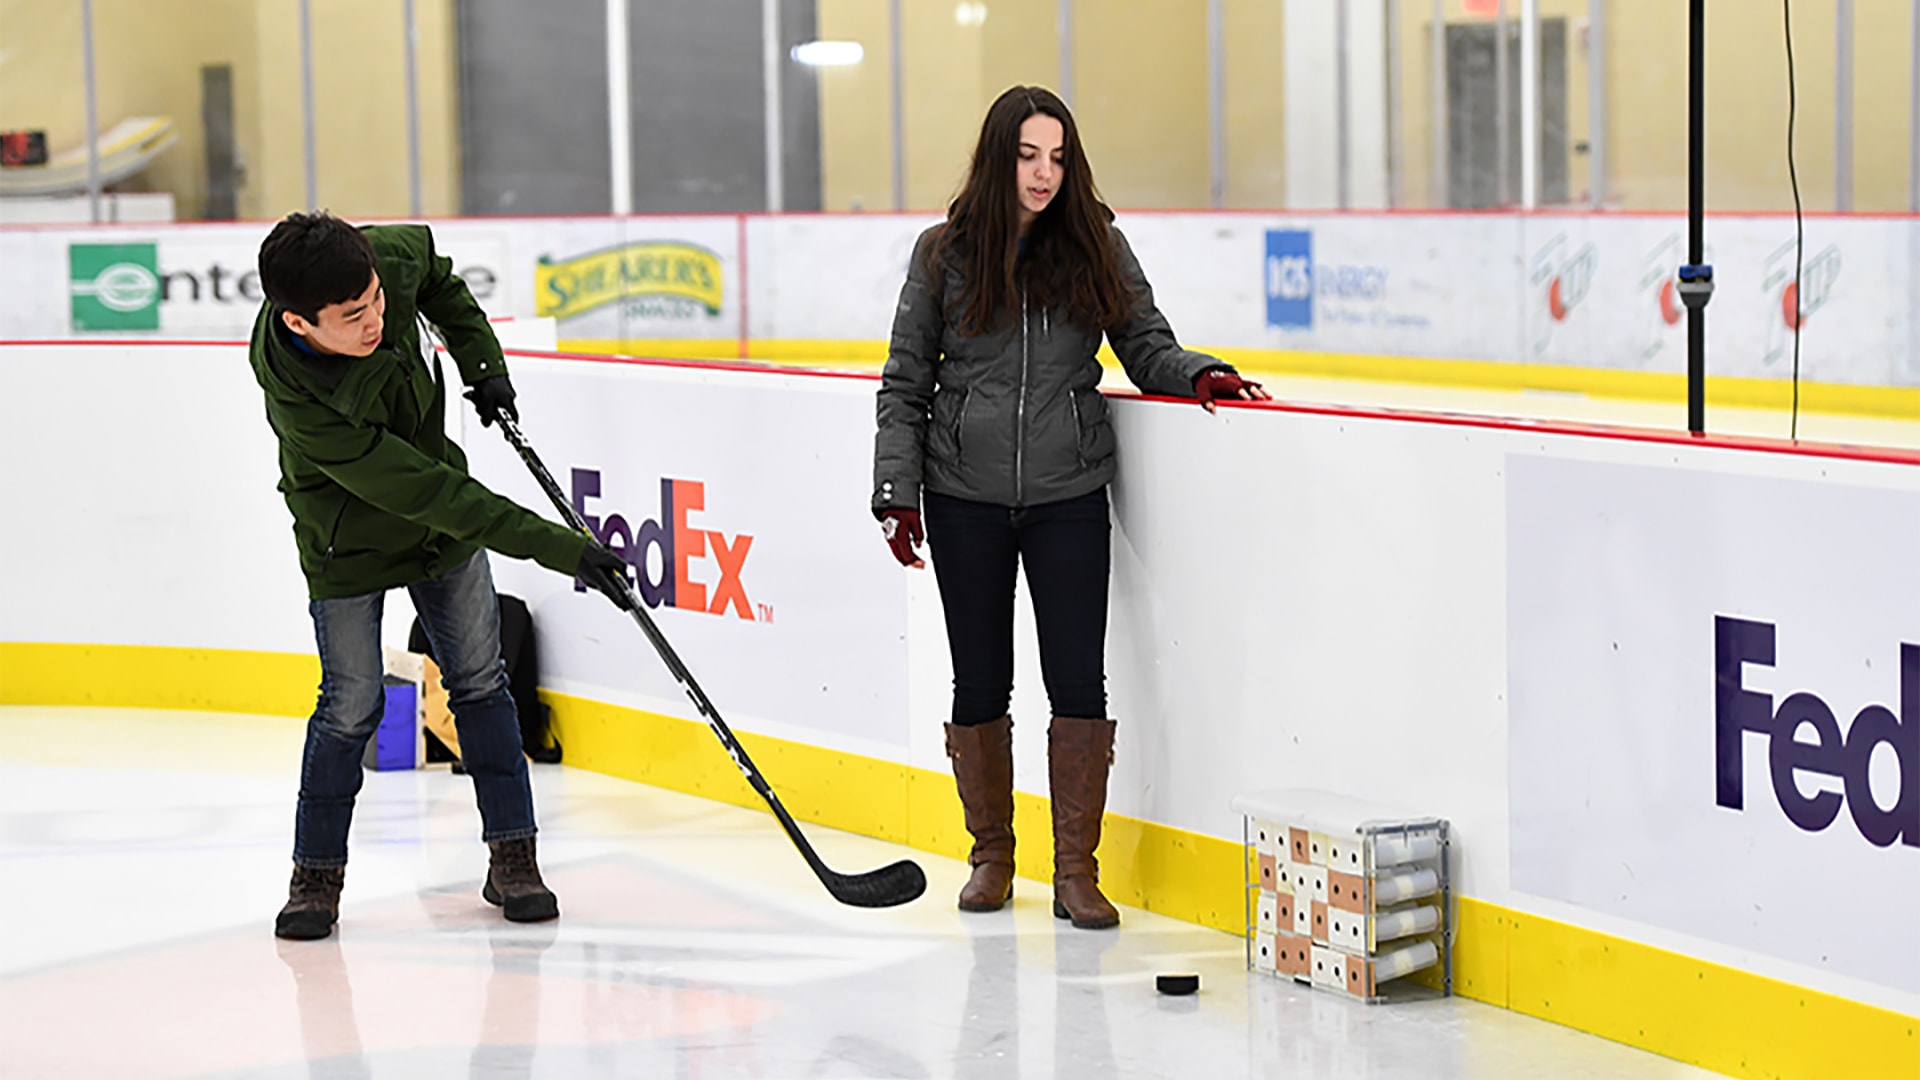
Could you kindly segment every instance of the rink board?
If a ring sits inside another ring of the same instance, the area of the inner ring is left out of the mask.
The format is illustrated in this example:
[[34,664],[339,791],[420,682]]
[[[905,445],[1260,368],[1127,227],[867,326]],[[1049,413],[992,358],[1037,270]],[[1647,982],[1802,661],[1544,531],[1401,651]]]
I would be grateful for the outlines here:
[[[1637,396],[1674,393],[1685,371],[1686,323],[1673,278],[1684,260],[1684,214],[1155,212],[1127,211],[1117,221],[1151,282],[1156,302],[1186,342],[1259,370]],[[555,319],[560,340],[573,351],[842,364],[879,362],[915,238],[938,217],[913,213],[443,219],[432,223],[437,246],[493,316]],[[1920,218],[1847,215],[1808,218],[1797,286],[1795,224],[1790,215],[1716,216],[1707,223],[1706,257],[1718,274],[1711,307],[1716,404],[1783,404],[1797,341],[1806,408],[1920,417]],[[0,228],[0,339],[43,340],[112,332],[137,338],[244,337],[261,298],[255,255],[270,222],[56,228]]]
[[[1120,399],[1109,691],[1120,723],[1102,878],[1120,899],[1224,928],[1239,926],[1240,823],[1225,801],[1235,790],[1316,786],[1447,817],[1457,830],[1461,992],[1737,1074],[1875,1074],[1915,1060],[1920,993],[1879,957],[1913,955],[1914,847],[1874,842],[1849,808],[1812,831],[1787,812],[1824,791],[1850,799],[1844,749],[1870,704],[1887,706],[1862,774],[1878,808],[1895,815],[1916,796],[1901,786],[1901,644],[1920,640],[1920,606],[1888,529],[1920,493],[1920,471],[1908,456],[1299,406],[1205,412],[1177,402]],[[655,615],[801,816],[953,855],[963,843],[940,733],[950,676],[932,579],[892,567],[865,506],[873,382],[856,378],[514,356],[527,430],[564,484],[598,471],[592,516],[702,533],[710,543],[683,566],[707,604],[663,603]],[[274,482],[273,443],[239,346],[0,346],[0,373],[25,407],[0,435],[5,499],[30,524],[0,538],[0,700],[223,706],[300,714],[311,695],[311,630]],[[526,598],[540,621],[549,697],[572,763],[739,802],[751,798],[630,625],[555,574],[496,558],[501,587]],[[1737,732],[1744,805],[1718,803],[1716,618],[1776,626],[1775,664],[1745,663],[1741,688],[1780,703],[1802,690],[1830,704],[1840,748],[1831,780],[1803,768],[1787,797],[1773,783],[1767,718]],[[1014,714],[1022,833],[1045,836],[1044,702],[1029,616],[1021,614]],[[476,476],[529,506],[545,505],[502,443],[475,425],[465,433]],[[1622,907],[1586,852],[1628,853],[1643,891]],[[1672,684],[1661,718],[1608,722],[1648,687]],[[1637,812],[1580,815],[1575,803],[1631,787]],[[1618,540],[1581,555],[1578,512],[1599,513]],[[700,483],[701,508],[663,517],[666,483]],[[714,608],[742,536],[753,541],[732,575],[747,604]],[[1021,845],[1023,875],[1045,877],[1043,842]],[[189,413],[148,408],[155,399],[193,403]],[[1580,694],[1544,693],[1577,677]]]

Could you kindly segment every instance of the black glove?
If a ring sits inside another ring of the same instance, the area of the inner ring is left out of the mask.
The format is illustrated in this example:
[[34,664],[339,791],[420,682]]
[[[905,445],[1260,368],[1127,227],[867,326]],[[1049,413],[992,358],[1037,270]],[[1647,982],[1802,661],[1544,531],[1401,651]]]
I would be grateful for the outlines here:
[[625,560],[596,542],[590,541],[583,550],[575,575],[587,585],[605,595],[623,612],[631,609],[631,591],[627,583],[628,565]]
[[469,389],[464,396],[473,403],[484,426],[489,426],[503,415],[517,425],[519,418],[514,403],[516,395],[506,374],[485,377]]

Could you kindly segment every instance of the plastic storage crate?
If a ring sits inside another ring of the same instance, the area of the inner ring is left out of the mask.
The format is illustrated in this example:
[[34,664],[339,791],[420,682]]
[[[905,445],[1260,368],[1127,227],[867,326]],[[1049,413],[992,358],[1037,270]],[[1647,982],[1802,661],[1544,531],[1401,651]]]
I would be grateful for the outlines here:
[[1453,922],[1449,870],[1449,823],[1442,818],[1402,815],[1348,797],[1312,790],[1283,790],[1237,795],[1230,805],[1243,816],[1246,857],[1247,962],[1250,970],[1341,993],[1373,1003],[1433,995],[1435,988],[1407,980],[1407,976],[1437,968],[1437,991],[1451,995]]

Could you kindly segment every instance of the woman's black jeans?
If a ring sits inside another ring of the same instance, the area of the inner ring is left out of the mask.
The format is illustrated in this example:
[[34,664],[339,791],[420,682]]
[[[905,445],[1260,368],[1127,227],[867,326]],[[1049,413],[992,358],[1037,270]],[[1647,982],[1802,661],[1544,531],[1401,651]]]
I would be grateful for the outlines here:
[[1054,503],[1017,509],[926,492],[924,498],[926,526],[945,617],[954,673],[953,724],[980,725],[1007,715],[1012,691],[1015,573],[1023,561],[1037,625],[1043,676],[1054,716],[1105,719],[1104,656],[1111,540],[1107,493],[1104,487],[1086,495]]

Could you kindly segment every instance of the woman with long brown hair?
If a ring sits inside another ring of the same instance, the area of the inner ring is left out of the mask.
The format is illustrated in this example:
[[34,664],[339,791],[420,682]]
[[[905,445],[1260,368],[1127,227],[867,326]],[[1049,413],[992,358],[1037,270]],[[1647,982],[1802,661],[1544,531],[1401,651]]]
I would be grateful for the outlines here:
[[924,232],[915,248],[898,305],[878,402],[873,510],[895,555],[904,566],[924,567],[916,549],[924,537],[932,550],[952,656],[954,695],[946,742],[970,834],[972,873],[958,900],[962,911],[996,911],[1010,899],[1014,866],[1011,718],[1014,576],[1023,562],[1037,622],[1044,680],[1050,700],[1049,769],[1055,849],[1053,914],[1088,929],[1116,926],[1119,915],[1098,889],[1096,860],[1115,725],[1106,715],[1104,653],[1111,548],[1107,486],[1115,474],[1115,443],[1095,352],[1104,334],[1134,384],[1147,393],[1195,397],[1212,412],[1214,400],[1268,397],[1216,358],[1180,348],[1109,208],[1099,198],[1070,111],[1044,88],[1015,86],[994,101],[983,124],[966,183],[944,222]]

